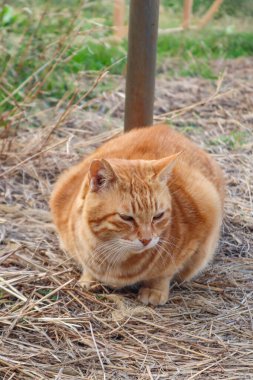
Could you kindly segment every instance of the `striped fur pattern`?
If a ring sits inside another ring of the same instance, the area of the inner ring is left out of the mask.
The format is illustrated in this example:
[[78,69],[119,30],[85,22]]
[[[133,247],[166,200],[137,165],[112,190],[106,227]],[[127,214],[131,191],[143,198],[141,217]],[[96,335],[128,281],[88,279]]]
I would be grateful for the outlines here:
[[138,297],[143,303],[157,305],[166,303],[168,299],[170,281],[174,276],[180,281],[189,280],[200,272],[213,257],[217,244],[222,221],[224,193],[224,182],[221,170],[211,157],[185,137],[165,125],[133,130],[104,144],[91,155],[67,171],[57,180],[50,202],[54,222],[57,228],[62,246],[81,266],[83,273],[80,279],[81,284],[89,288],[98,281],[113,287],[121,287],[137,283],[141,284]]

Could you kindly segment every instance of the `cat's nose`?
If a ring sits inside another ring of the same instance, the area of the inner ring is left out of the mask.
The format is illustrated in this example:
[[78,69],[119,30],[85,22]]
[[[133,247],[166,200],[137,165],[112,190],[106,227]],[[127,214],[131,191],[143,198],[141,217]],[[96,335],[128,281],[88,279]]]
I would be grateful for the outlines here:
[[146,246],[150,243],[152,239],[140,239],[140,240],[144,246]]

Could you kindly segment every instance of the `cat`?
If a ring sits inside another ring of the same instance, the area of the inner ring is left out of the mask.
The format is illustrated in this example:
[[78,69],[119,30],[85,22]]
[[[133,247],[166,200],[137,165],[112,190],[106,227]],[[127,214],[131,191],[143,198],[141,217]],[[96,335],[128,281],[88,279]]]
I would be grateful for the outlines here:
[[157,125],[149,127],[134,129],[105,143],[92,154],[62,174],[55,185],[50,201],[52,215],[63,247],[82,267],[83,273],[79,282],[88,289],[95,283],[100,282],[115,288],[140,283],[138,299],[145,304],[162,305],[168,301],[170,281],[175,277],[181,281],[188,281],[198,274],[213,257],[218,243],[223,214],[224,192],[224,181],[222,172],[217,163],[206,153],[187,138],[166,125]]

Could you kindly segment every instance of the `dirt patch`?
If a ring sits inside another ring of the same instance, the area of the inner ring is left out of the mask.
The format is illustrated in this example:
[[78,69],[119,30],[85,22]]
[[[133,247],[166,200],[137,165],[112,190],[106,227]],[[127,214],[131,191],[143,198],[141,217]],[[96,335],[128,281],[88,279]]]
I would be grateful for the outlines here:
[[[156,120],[169,119],[173,126],[213,154],[226,173],[227,181],[226,211],[221,242],[213,264],[194,281],[182,287],[172,287],[169,304],[158,308],[144,307],[137,303],[134,290],[128,290],[90,294],[76,284],[80,272],[75,264],[60,251],[48,209],[48,198],[57,175],[66,167],[90,152],[103,141],[122,131],[124,96],[124,85],[119,77],[105,77],[105,83],[113,84],[110,91],[98,92],[96,96],[72,111],[61,125],[56,122],[66,110],[63,106],[39,113],[30,112],[18,126],[18,135],[1,141],[0,212],[1,265],[0,274],[0,328],[1,334],[0,379],[56,379],[60,380],[91,379],[252,379],[253,367],[252,315],[253,269],[253,210],[252,203],[253,171],[252,166],[253,154],[253,59],[241,59],[228,62],[216,62],[214,68],[218,72],[227,67],[219,90],[214,82],[197,78],[166,79],[165,72],[157,81],[156,106]],[[82,85],[87,85],[90,80],[84,78]]]

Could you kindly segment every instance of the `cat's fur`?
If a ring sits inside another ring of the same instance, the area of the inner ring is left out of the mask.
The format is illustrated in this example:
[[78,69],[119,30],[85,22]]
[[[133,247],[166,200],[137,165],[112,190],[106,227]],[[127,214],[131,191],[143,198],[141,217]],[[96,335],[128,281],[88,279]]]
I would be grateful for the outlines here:
[[82,266],[83,274],[79,282],[88,287],[96,280],[114,287],[120,287],[136,283],[141,283],[139,298],[145,304],[164,304],[168,299],[170,280],[175,276],[182,281],[190,279],[202,270],[213,256],[219,237],[223,211],[224,185],[222,172],[212,158],[185,137],[164,124],[151,127],[133,130],[106,143],[77,165],[71,168],[60,177],[53,192],[50,203],[53,216],[63,246]]

